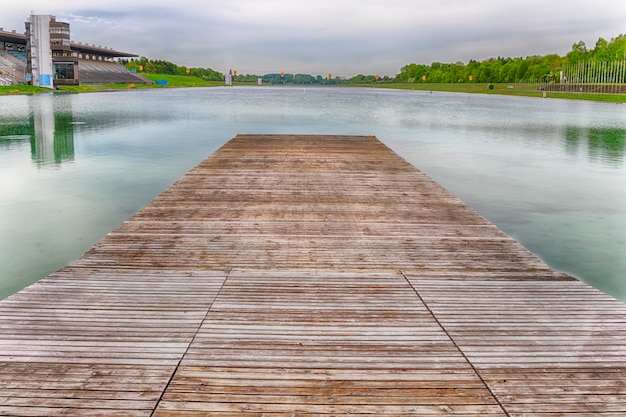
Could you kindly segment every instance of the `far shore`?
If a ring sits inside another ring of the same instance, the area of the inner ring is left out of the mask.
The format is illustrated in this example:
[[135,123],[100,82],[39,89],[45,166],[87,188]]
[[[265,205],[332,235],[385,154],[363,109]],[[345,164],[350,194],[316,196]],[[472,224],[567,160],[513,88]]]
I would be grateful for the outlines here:
[[[535,85],[519,84],[438,83],[377,83],[375,84],[345,84],[329,85],[325,87],[372,88],[399,89],[432,92],[450,92],[474,94],[488,94],[545,98],[551,98],[598,101],[620,103],[626,103],[626,94],[586,92],[569,92],[553,91],[539,87]],[[119,91],[143,89],[179,88],[202,87],[225,87],[224,82],[214,81],[206,81],[197,77],[150,74],[150,78],[167,80],[167,85],[157,84],[94,84],[75,86],[62,86],[54,90],[26,85],[0,86],[0,95],[33,95],[49,93],[73,93]],[[258,86],[253,83],[236,83],[231,87],[246,86]],[[264,87],[282,87],[282,85],[263,84]],[[298,85],[290,85],[290,87],[301,87]],[[319,87],[304,85],[311,88]]]

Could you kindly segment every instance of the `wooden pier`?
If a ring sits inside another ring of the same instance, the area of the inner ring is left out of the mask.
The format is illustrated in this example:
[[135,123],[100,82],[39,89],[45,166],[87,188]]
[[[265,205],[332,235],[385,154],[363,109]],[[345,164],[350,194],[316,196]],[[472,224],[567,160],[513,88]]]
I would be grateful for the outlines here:
[[556,272],[373,137],[337,136],[238,135],[69,266],[0,302],[0,415],[23,416],[402,416],[626,416],[626,305],[562,273]]

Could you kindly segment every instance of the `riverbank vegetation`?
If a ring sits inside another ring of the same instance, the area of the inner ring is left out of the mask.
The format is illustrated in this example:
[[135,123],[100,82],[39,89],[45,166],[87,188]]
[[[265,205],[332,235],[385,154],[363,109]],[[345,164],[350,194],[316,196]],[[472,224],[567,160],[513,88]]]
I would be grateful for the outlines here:
[[[626,59],[626,35],[622,34],[608,41],[599,38],[594,47],[590,49],[581,41],[573,44],[571,51],[564,56],[553,54],[542,56],[529,56],[525,58],[491,58],[481,61],[470,60],[468,64],[434,62],[429,65],[419,64],[409,64],[403,67],[393,81],[403,83],[500,83],[549,82],[558,83],[562,81],[573,81],[566,78],[566,73],[571,73],[573,69],[586,72],[586,82],[596,80],[605,82],[614,81],[625,82],[626,68],[623,63]],[[606,63],[619,63],[619,65],[610,65]]]
[[0,95],[29,95],[38,94],[42,92],[51,91],[47,88],[37,87],[29,85],[10,85],[6,86],[0,86]]
[[74,93],[91,92],[113,91],[135,89],[158,88],[174,88],[197,87],[211,87],[224,85],[223,81],[207,81],[201,78],[190,76],[163,74],[142,74],[146,77],[155,82],[155,84],[86,84],[75,86],[59,86],[56,90],[26,85],[0,86],[0,95],[21,94],[36,94],[55,91],[60,92]]
[[[510,58],[499,57],[486,59],[482,61],[471,60],[466,64],[459,62],[452,63],[434,62],[430,64],[406,64],[395,77],[359,74],[351,77],[338,77],[331,74],[323,75],[278,73],[262,74],[238,74],[233,70],[233,85],[265,85],[331,85],[409,89],[415,90],[553,97],[626,102],[626,35],[622,34],[608,41],[601,37],[591,49],[582,40],[573,44],[570,52],[563,56],[556,54]],[[141,57],[137,59],[119,61],[132,71],[140,73],[156,83],[152,85],[126,84],[87,85],[60,87],[60,91],[81,92],[141,88],[204,87],[224,85],[225,75],[210,68],[195,68],[182,66],[163,60],[155,60]],[[0,94],[34,94],[50,90],[29,86],[0,86]]]
[[[452,63],[434,62],[430,64],[406,64],[395,77],[359,74],[349,78],[333,76],[332,74],[322,75],[280,73],[260,74],[238,74],[233,69],[232,80],[235,85],[332,85],[391,88],[436,91],[570,98],[626,102],[626,35],[622,34],[608,41],[600,37],[591,49],[582,40],[573,44],[570,52],[563,56],[555,54],[511,58],[505,57],[490,58],[482,61],[471,60],[466,64],[459,62]],[[141,72],[148,76],[150,72],[157,71],[161,74],[198,77],[207,81],[224,82],[224,75],[208,68],[187,68],[165,61],[155,61],[142,58],[125,62],[128,69]]]
[[213,80],[207,80],[201,77],[189,75],[175,75],[164,73],[157,73],[155,74],[142,74],[145,76],[155,82],[157,87],[202,87],[221,86],[224,84],[223,79]]
[[379,88],[400,89],[422,91],[427,93],[446,92],[452,92],[474,94],[489,94],[532,97],[542,98],[554,98],[587,100],[626,103],[626,94],[606,93],[597,92],[593,93],[586,93],[565,91],[549,90],[538,88],[536,83],[517,83],[513,84],[505,83],[471,83],[393,83],[389,84],[370,85],[372,84],[354,85],[355,86],[369,88]]
[[[450,63],[434,62],[430,64],[419,64],[413,63],[403,66],[395,77],[358,74],[349,78],[335,77],[331,74],[320,75],[280,73],[260,74],[234,74],[233,82],[257,84],[260,79],[263,84],[276,85],[303,84],[335,85],[358,84],[467,84],[532,83],[561,82],[566,73],[575,71],[580,75],[585,72],[585,81],[619,82],[626,83],[626,65],[619,65],[626,60],[626,35],[622,34],[608,41],[600,37],[593,48],[588,48],[583,41],[574,43],[570,52],[563,56],[556,54],[512,58],[508,57],[489,58],[482,61],[471,60],[466,64],[460,62]],[[223,81],[225,75],[209,68],[190,68],[159,60],[152,60],[142,57],[128,61],[122,61],[129,70],[150,74],[164,74],[197,77],[207,81]],[[620,64],[608,65],[609,62]]]
[[168,61],[160,60],[151,60],[145,57],[140,57],[139,59],[125,60],[120,60],[120,63],[124,65],[131,71],[144,74],[159,74],[173,76],[186,76],[198,78],[205,81],[223,81],[225,76],[221,73],[210,68],[194,68],[183,66],[179,66]]

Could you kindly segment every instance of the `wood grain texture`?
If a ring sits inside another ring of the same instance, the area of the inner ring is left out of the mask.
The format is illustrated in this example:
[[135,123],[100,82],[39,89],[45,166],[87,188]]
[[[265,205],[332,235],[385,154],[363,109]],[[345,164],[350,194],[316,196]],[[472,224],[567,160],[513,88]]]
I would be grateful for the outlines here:
[[362,136],[237,135],[68,267],[0,302],[0,415],[47,416],[341,416],[346,415],[429,416],[614,416],[626,414],[626,306],[566,275],[553,270],[375,138]]

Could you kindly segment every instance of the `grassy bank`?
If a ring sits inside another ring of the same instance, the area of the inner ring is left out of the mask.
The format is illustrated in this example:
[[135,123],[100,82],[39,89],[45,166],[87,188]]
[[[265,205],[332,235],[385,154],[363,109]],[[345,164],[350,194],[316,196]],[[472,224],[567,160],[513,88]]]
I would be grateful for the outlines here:
[[[377,88],[386,88],[425,91],[430,91],[489,94],[532,97],[543,98],[553,98],[585,100],[626,103],[626,94],[579,93],[552,91],[547,91],[537,90],[537,85],[501,83],[503,84],[490,84],[494,87],[489,89],[489,84],[451,83],[392,83],[388,84],[378,84],[374,86]],[[362,86],[375,87],[370,84]]]
[[[147,78],[155,82],[155,84],[90,84],[75,86],[61,86],[54,90],[26,85],[0,86],[0,95],[28,95],[39,94],[43,92],[50,92],[54,91],[65,92],[90,92],[113,91],[136,89],[165,88],[209,87],[220,86],[224,85],[223,81],[206,81],[197,77],[160,74],[142,74]],[[156,84],[160,81],[168,82],[165,84]]]
[[65,86],[59,87],[58,91],[77,92],[115,91],[119,90],[138,89],[167,88],[209,87],[224,85],[223,82],[207,81],[197,77],[160,74],[141,74],[145,77],[155,82],[155,84],[92,84],[76,86]]
[[151,87],[162,88],[200,87],[205,87],[224,86],[224,81],[207,81],[197,77],[177,75],[155,74],[141,74],[143,75],[156,83],[160,81],[166,81],[168,85],[151,85]]
[[0,95],[29,95],[38,94],[44,92],[50,92],[51,90],[47,88],[37,87],[26,85],[12,85],[10,86],[0,86]]

